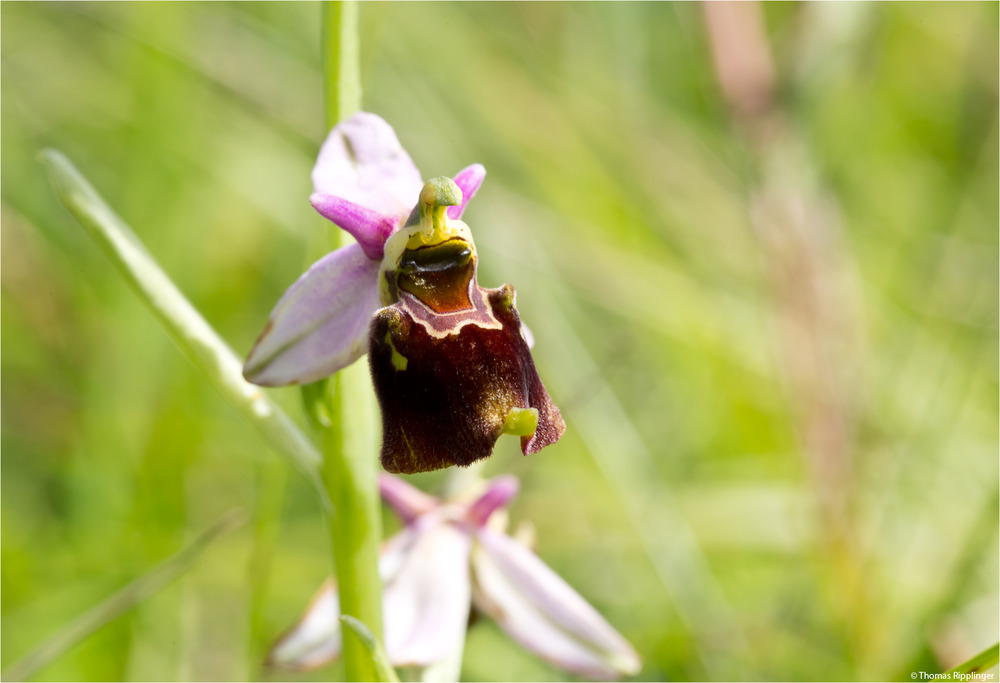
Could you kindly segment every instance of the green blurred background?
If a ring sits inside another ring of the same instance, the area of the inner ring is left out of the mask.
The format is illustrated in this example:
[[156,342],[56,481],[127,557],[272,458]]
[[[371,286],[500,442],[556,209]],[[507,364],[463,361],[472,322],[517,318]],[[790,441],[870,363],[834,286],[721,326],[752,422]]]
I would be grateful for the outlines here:
[[[955,665],[998,640],[998,162],[998,4],[767,4],[762,15],[777,77],[766,112],[741,112],[723,92],[700,5],[648,3],[364,3],[361,8],[365,108],[385,116],[428,178],[481,161],[490,175],[465,217],[477,237],[483,285],[515,284],[522,316],[535,333],[538,370],[569,422],[563,441],[527,459],[503,438],[486,473],[514,472],[524,485],[510,518],[535,524],[538,552],[634,643],[645,661],[639,679],[894,680]],[[191,572],[38,672],[43,680],[223,680],[283,678],[260,668],[269,643],[296,618],[331,566],[323,520],[309,483],[274,454],[183,357],[51,192],[35,156],[43,146],[62,148],[130,224],[175,281],[241,355],[249,349],[277,298],[303,269],[309,244],[330,228],[308,205],[311,165],[323,136],[318,5],[302,3],[4,3],[2,9],[2,665],[8,666],[62,625],[180,548],[233,506],[249,510],[252,522],[209,548]],[[517,648],[494,624],[482,620],[470,632],[462,678],[469,680],[563,680],[567,677]],[[298,394],[290,388],[273,393],[299,419]],[[720,42],[744,67],[738,33]],[[443,484],[439,473],[414,478],[427,491]],[[305,678],[341,676],[335,667]]]

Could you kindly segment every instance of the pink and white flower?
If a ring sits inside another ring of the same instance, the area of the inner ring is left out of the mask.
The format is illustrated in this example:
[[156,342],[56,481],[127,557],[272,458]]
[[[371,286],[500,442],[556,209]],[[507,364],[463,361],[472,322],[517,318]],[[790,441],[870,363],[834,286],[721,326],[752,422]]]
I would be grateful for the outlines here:
[[[597,611],[526,546],[488,524],[492,514],[515,497],[519,484],[514,476],[501,476],[490,481],[484,493],[470,503],[445,502],[427,495],[392,475],[381,475],[381,495],[406,523],[402,531],[384,544],[378,566],[384,582],[385,647],[392,665],[430,667],[462,645],[471,607],[494,619],[520,645],[556,666],[584,677],[605,680],[638,673],[641,663],[636,651]],[[319,667],[339,657],[341,639],[336,586],[329,580],[320,590],[299,622],[274,645],[268,661],[274,666],[300,670]]]

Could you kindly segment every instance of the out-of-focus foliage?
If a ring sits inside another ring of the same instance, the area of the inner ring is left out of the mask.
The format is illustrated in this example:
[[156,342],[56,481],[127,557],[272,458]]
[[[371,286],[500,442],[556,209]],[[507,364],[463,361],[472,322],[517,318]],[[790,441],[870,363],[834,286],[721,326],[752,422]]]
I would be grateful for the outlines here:
[[[731,114],[717,82],[701,7],[658,3],[369,3],[361,5],[365,106],[391,122],[427,177],[482,161],[490,175],[465,217],[478,239],[483,285],[515,284],[521,314],[536,335],[535,362],[569,425],[561,443],[527,459],[505,438],[487,473],[514,472],[525,483],[511,521],[532,520],[539,553],[635,644],[645,660],[640,679],[883,679],[948,668],[998,640],[998,343],[997,4],[779,4],[763,8],[777,73],[785,171],[771,173],[767,155]],[[329,551],[318,506],[307,481],[280,462],[181,356],[88,238],[56,202],[35,159],[43,146],[63,148],[123,216],[209,321],[241,352],[248,350],[273,304],[303,266],[308,244],[329,227],[308,205],[312,159],[323,136],[317,5],[297,3],[7,3],[2,5],[2,665],[6,666],[64,623],[172,553],[233,505],[250,509],[255,522],[212,548],[189,574],[39,672],[43,680],[245,679],[274,676],[260,668],[268,643],[293,620],[329,571]],[[562,674],[527,655],[487,621],[470,632],[463,676],[471,680],[563,679]],[[772,220],[774,202],[794,212],[794,221]],[[275,393],[297,415],[294,389]],[[432,475],[415,478],[427,488],[443,481]]]

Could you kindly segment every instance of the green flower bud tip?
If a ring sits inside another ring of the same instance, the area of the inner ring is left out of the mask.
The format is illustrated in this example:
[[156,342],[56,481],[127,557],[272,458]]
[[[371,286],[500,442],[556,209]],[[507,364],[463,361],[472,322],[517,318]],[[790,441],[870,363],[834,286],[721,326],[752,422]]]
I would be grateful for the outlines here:
[[531,437],[535,432],[537,428],[539,415],[537,409],[533,408],[523,409],[514,407],[510,409],[503,427],[503,433],[511,435]]

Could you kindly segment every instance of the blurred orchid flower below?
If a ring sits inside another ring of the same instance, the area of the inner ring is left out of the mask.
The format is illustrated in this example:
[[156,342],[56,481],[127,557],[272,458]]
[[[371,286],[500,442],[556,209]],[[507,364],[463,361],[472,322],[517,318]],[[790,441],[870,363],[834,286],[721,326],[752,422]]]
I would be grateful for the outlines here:
[[[387,474],[380,479],[382,496],[407,524],[402,531],[384,544],[378,568],[385,584],[384,611],[386,651],[393,666],[429,667],[447,656],[463,643],[471,605],[494,620],[521,645],[559,668],[593,679],[609,679],[638,673],[641,661],[633,648],[599,613],[523,544],[487,524],[494,512],[506,505],[519,489],[516,477],[502,476],[490,481],[484,493],[470,503],[442,502]],[[268,658],[272,666],[301,670],[319,667],[339,657],[341,645],[338,596],[333,581],[326,582],[298,623],[276,643]]]

